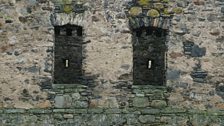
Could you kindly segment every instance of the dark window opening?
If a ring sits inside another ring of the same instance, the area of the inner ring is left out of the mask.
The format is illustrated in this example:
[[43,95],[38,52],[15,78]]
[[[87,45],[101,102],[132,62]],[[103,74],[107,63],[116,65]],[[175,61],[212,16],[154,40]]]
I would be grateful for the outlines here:
[[82,27],[77,27],[77,34],[78,36],[82,36],[83,32],[82,34],[83,30],[82,32]]
[[68,36],[72,36],[72,29],[68,28],[66,28],[66,35]]
[[134,84],[139,85],[164,85],[165,83],[166,63],[166,39],[167,31],[163,29],[152,27],[142,27],[137,29],[133,29],[134,36],[133,37],[133,80]]
[[[82,36],[77,34],[74,34],[75,31],[78,31],[78,29],[82,31],[82,27],[74,25],[64,25],[62,26],[55,26],[55,35],[54,54],[54,84],[78,84],[82,83],[82,60],[83,62],[82,55]],[[58,34],[58,31],[60,32],[62,33]]]

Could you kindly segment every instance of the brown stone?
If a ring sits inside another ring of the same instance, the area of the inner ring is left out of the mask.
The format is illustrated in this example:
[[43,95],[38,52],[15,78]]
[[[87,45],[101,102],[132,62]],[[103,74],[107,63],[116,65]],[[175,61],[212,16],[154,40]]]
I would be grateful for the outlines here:
[[9,45],[4,45],[0,47],[0,52],[4,52],[12,47]]
[[224,108],[224,103],[217,103],[215,106],[216,108],[221,109],[223,110]]
[[24,23],[27,22],[27,18],[26,17],[22,17],[22,16],[18,18],[20,22]]
[[39,108],[47,108],[51,107],[51,104],[49,100],[47,100],[38,104],[37,105],[36,107]]
[[205,4],[204,0],[193,0],[193,3],[196,5],[204,5]]
[[176,52],[172,52],[169,54],[172,59],[175,59],[179,57],[182,57],[184,55],[181,53]]
[[3,102],[0,102],[0,108],[3,108],[4,107]]
[[52,11],[54,9],[51,7],[42,7],[43,10]]
[[211,35],[218,36],[220,33],[221,32],[217,29],[212,29],[210,32]]

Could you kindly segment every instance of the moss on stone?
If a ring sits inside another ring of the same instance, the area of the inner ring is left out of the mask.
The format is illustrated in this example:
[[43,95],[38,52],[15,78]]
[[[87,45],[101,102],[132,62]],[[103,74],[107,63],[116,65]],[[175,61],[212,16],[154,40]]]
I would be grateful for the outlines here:
[[163,0],[160,2],[168,3],[170,1],[168,0]]
[[148,6],[150,1],[151,0],[139,0],[137,1],[139,5],[144,6]]
[[137,16],[141,14],[142,12],[142,8],[140,7],[133,7],[129,10],[129,14],[132,16]]
[[152,9],[147,12],[147,16],[154,17],[159,17],[160,15],[160,14],[156,9]]
[[71,5],[64,5],[64,12],[68,14],[72,12],[72,10],[73,10]]
[[159,10],[164,9],[164,5],[161,3],[155,3],[154,6],[155,9]]
[[163,16],[171,16],[171,15],[167,8],[165,8],[162,12]]
[[62,0],[63,4],[71,4],[72,2],[72,0]]
[[177,14],[181,14],[183,12],[182,8],[178,7],[177,8],[173,8],[172,11]]

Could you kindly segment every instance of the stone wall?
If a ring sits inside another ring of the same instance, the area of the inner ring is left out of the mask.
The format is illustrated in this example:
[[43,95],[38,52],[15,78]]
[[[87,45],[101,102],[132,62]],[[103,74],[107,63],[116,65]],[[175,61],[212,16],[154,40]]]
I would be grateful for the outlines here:
[[[84,1],[85,11],[80,12],[69,12],[69,6],[65,13],[55,13],[55,1],[43,0],[0,0],[0,72],[0,109],[0,125],[97,125],[141,125],[176,126],[196,126],[203,125],[220,126],[224,125],[222,111],[224,108],[223,62],[223,43],[224,39],[223,10],[224,0],[211,1],[195,0],[175,1],[173,0],[161,2],[172,9],[166,13],[172,24],[164,28],[169,28],[166,42],[167,50],[167,62],[166,85],[162,86],[150,85],[133,85],[133,48],[132,43],[134,34],[132,30],[133,22],[132,18],[139,15],[128,15],[127,13],[132,6],[137,6],[144,9],[150,1],[140,0],[141,3],[128,0],[97,0],[93,2],[89,0]],[[87,84],[78,84],[74,85],[60,84],[53,84],[54,56],[54,25],[63,25],[68,24],[83,26],[83,52],[84,61],[82,65]],[[150,18],[155,18],[154,15],[146,15]],[[138,20],[134,20],[134,24],[138,24]],[[171,13],[175,9],[178,13]],[[159,1],[153,1],[158,5]]]
[[223,109],[223,104],[222,93],[221,88],[223,83],[222,70],[224,66],[220,64],[223,59],[223,52],[221,51],[223,47],[223,13],[220,8],[224,5],[223,1],[212,1],[194,0],[192,1],[180,2],[183,4],[179,4],[184,8],[184,13],[181,15],[177,15],[173,17],[171,25],[170,34],[170,39],[168,43],[168,55],[167,86],[171,87],[171,91],[169,99],[169,105],[173,106],[177,106],[189,108],[196,108],[204,110],[207,109]]

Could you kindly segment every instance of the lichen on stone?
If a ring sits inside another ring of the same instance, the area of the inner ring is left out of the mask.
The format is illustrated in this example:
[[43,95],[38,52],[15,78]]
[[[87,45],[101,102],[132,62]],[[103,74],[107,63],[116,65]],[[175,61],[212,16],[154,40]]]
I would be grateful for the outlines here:
[[150,1],[151,0],[138,0],[137,3],[142,6],[148,6]]
[[161,3],[155,3],[154,6],[154,8],[159,10],[164,9],[164,5]]
[[160,14],[156,9],[152,9],[147,12],[147,16],[154,17],[159,17],[160,15]]
[[129,14],[132,16],[137,16],[141,14],[142,12],[142,8],[140,7],[133,7],[129,10]]
[[171,15],[167,8],[165,8],[161,13],[162,15],[167,17],[171,16]]
[[176,14],[181,14],[183,12],[182,8],[178,7],[174,8],[173,7],[172,12]]
[[72,10],[73,10],[71,5],[64,5],[64,12],[68,14],[72,12]]
[[168,3],[170,1],[168,0],[163,0],[160,2]]

